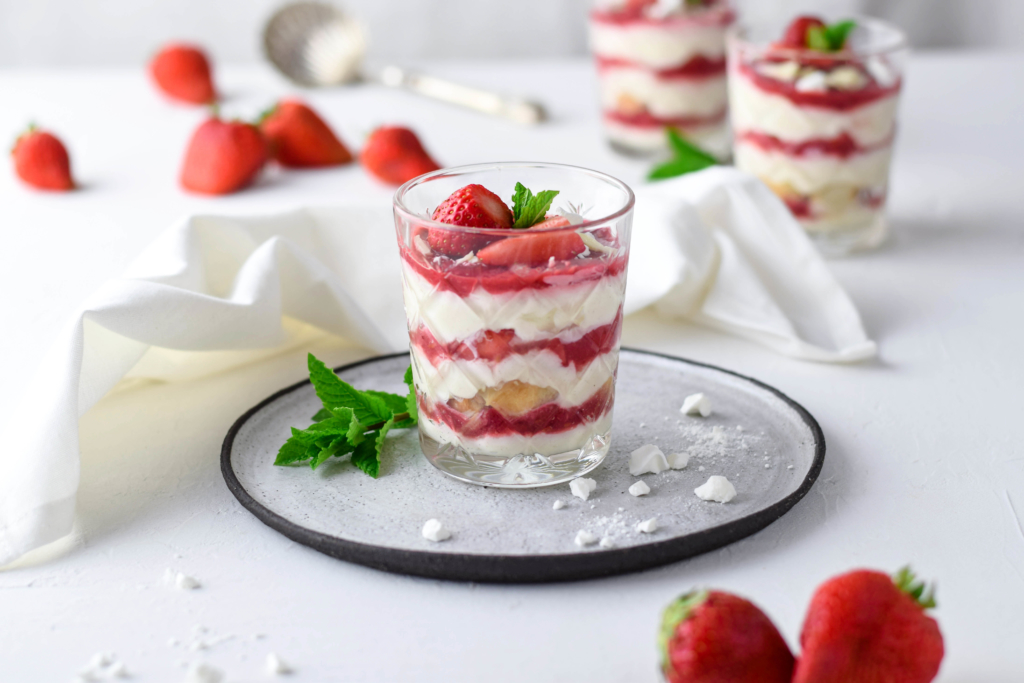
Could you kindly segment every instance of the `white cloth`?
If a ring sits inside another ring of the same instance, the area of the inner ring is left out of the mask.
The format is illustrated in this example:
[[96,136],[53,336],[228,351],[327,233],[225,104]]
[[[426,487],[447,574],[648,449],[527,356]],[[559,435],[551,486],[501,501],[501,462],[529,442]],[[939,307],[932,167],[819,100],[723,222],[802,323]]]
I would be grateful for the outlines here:
[[[190,218],[166,231],[119,279],[111,280],[88,298],[43,359],[37,374],[4,432],[8,438],[0,457],[0,566],[71,531],[79,476],[78,418],[117,384],[131,378],[182,379],[219,371],[303,344],[316,334],[331,333],[372,351],[383,352],[407,347],[398,256],[390,208],[305,209],[279,216],[239,218],[204,216]],[[791,355],[819,360],[853,360],[873,353],[853,306],[783,206],[759,183],[734,171],[717,169],[651,186],[639,191],[627,297],[627,312],[654,304],[659,310],[748,337]]]

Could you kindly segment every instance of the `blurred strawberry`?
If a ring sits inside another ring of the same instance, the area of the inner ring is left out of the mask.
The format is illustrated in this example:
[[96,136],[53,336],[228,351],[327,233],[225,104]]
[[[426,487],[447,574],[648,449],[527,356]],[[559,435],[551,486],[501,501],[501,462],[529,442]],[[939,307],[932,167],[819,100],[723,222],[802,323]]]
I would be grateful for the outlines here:
[[181,172],[180,181],[183,187],[194,192],[217,195],[232,193],[252,183],[257,177],[267,160],[267,145],[259,129],[254,125],[239,121],[225,121],[212,117],[199,126],[189,142]]
[[[511,229],[513,224],[513,215],[511,209],[495,194],[480,184],[471,184],[454,192],[436,208],[432,216],[433,220],[456,226],[492,229]],[[464,232],[432,227],[428,232],[427,241],[433,250],[453,258],[459,258],[492,242],[494,238],[484,234]]]
[[360,155],[361,162],[370,173],[385,183],[400,185],[420,175],[441,168],[427,153],[415,133],[408,128],[385,126],[377,129],[371,133]]
[[788,26],[785,32],[782,41],[777,44],[781,47],[800,49],[804,49],[808,47],[808,33],[812,27],[823,29],[827,26],[821,19],[817,17],[804,15],[796,17]]
[[260,127],[267,141],[272,157],[283,166],[296,168],[307,167],[322,167],[346,164],[353,160],[353,156],[324,120],[305,103],[292,99],[286,99],[281,101],[261,119]]
[[161,91],[172,99],[193,104],[208,104],[216,101],[216,94],[212,80],[210,64],[204,52],[198,47],[186,44],[172,43],[161,49],[151,61],[149,67],[152,78]]
[[69,156],[63,143],[51,133],[38,130],[34,125],[30,125],[26,131],[16,139],[12,152],[16,174],[26,183],[38,189],[62,191],[66,191],[74,188],[74,182],[71,176]]
[[752,603],[740,597],[719,591],[695,591],[682,596],[665,609],[659,635],[659,643],[662,653],[662,670],[668,683],[789,683],[794,665],[794,658],[778,630],[766,615]]

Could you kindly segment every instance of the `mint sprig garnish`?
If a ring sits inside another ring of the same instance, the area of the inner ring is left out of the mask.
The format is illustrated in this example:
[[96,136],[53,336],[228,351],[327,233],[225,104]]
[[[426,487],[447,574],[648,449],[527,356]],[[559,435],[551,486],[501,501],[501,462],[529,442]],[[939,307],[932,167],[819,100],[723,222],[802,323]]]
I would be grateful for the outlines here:
[[856,22],[852,20],[846,20],[825,26],[811,26],[807,32],[807,47],[813,50],[825,52],[837,52],[843,49],[850,33],[856,28]]
[[302,430],[292,427],[290,438],[280,447],[274,465],[292,465],[306,460],[314,470],[332,457],[340,457],[351,453],[351,463],[372,477],[377,478],[380,472],[381,452],[388,432],[394,428],[406,428],[416,426],[418,419],[415,390],[410,366],[405,375],[405,382],[409,388],[407,396],[371,390],[360,391],[345,382],[313,354],[308,354],[308,364],[310,379],[324,406],[312,418],[313,424]]
[[543,221],[554,199],[560,192],[550,190],[538,192],[535,196],[533,192],[517,181],[513,198],[513,214],[514,220],[513,229],[525,229]]
[[670,145],[675,155],[672,159],[655,167],[648,175],[648,180],[658,180],[670,178],[701,170],[718,164],[717,159],[698,147],[689,142],[674,128],[668,128],[667,133]]

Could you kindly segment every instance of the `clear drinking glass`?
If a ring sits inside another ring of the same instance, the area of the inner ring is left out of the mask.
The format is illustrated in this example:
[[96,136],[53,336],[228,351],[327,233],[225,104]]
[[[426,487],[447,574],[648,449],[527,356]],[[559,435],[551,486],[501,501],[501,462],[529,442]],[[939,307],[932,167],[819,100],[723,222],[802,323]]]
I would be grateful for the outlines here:
[[[495,163],[443,169],[410,181],[396,191],[394,209],[401,258],[413,371],[419,407],[419,437],[424,455],[440,470],[462,481],[498,487],[533,487],[560,483],[592,471],[608,453],[634,198],[630,187],[607,175],[577,167],[540,163]],[[568,227],[500,230],[461,227],[430,220],[433,210],[456,190],[470,184],[483,185],[510,204],[517,181],[533,191],[559,190],[549,215],[564,214],[571,223]],[[429,244],[437,238],[475,241],[478,250],[456,260],[434,252]],[[483,250],[500,242],[503,259],[491,258]]]
[[908,50],[904,34],[897,28],[880,20],[860,18],[843,51],[827,52],[779,46],[771,41],[782,38],[784,25],[741,27],[729,36],[729,94],[736,166],[757,175],[785,202],[825,255],[836,256],[877,246],[886,237],[887,225],[884,215],[899,98]]
[[726,52],[726,31],[736,18],[729,0],[691,0],[687,2],[640,4],[602,0],[589,16],[589,37],[597,68],[604,130],[610,144],[620,152],[639,155],[665,151],[668,146],[665,129],[672,126],[697,145],[724,159],[730,153],[727,121]]

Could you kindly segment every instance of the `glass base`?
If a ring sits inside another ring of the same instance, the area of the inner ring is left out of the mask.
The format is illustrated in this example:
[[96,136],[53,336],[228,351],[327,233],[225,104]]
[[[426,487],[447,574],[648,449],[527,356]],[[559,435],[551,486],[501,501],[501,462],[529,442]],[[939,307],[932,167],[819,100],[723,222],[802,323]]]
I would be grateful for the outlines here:
[[591,436],[580,448],[553,455],[529,454],[518,454],[510,456],[498,456],[471,453],[458,444],[439,442],[420,431],[419,437],[422,450],[429,462],[442,472],[454,478],[467,483],[499,488],[532,488],[562,484],[591,472],[603,462],[610,448],[610,433]]
[[829,258],[836,258],[876,248],[884,242],[888,233],[888,224],[882,212],[878,212],[865,223],[861,223],[855,226],[847,227],[843,226],[832,229],[823,229],[818,226],[805,226],[811,239],[822,254]]

